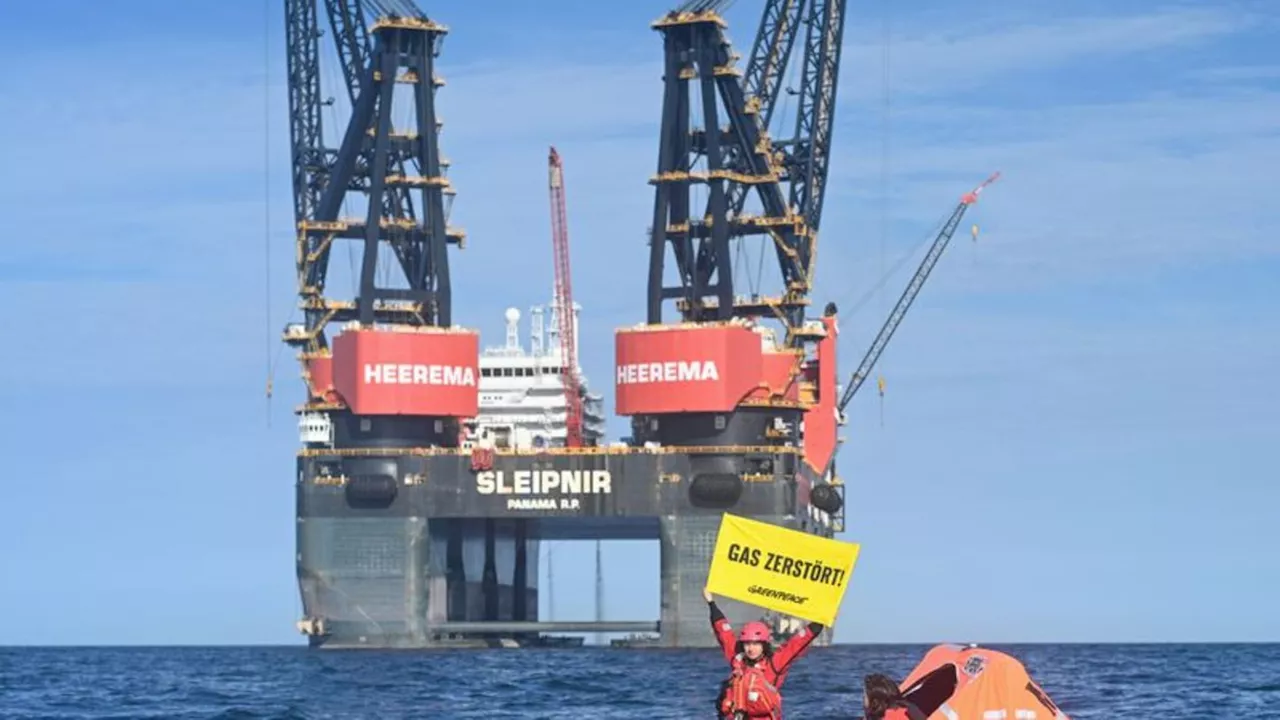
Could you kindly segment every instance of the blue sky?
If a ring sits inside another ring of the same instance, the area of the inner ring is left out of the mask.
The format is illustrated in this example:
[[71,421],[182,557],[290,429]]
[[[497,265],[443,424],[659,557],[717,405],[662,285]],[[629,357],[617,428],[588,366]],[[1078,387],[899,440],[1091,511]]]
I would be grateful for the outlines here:
[[[993,0],[975,6],[930,0],[909,8],[852,1],[816,294],[846,308],[948,213],[959,194],[997,168],[1005,174],[966,219],[982,226],[978,242],[958,236],[881,361],[888,388],[882,406],[870,383],[855,403],[840,464],[849,489],[849,538],[864,546],[839,622],[839,641],[1012,641],[1280,640],[1276,456],[1264,443],[1280,437],[1275,369],[1280,363],[1280,213],[1274,200],[1280,153],[1280,24],[1266,2],[1072,2]],[[294,305],[281,2],[76,2],[60,7],[58,44],[21,32],[0,45],[0,196],[12,229],[0,252],[0,299],[8,309],[0,421],[10,472],[0,516],[1,643],[294,643],[299,604],[293,572],[293,473],[300,381],[277,336]],[[552,1],[430,4],[428,11],[452,28],[441,63],[443,143],[459,193],[453,219],[469,231],[468,249],[454,257],[457,319],[499,344],[503,308],[543,302],[552,281],[545,188],[545,147],[556,143],[566,161],[576,293],[584,308],[583,364],[607,390],[614,327],[640,321],[660,103],[661,40],[648,26],[665,4]],[[656,544],[608,544],[607,618],[655,618],[658,607]],[[591,546],[557,549],[557,617],[592,618]],[[908,276],[903,272],[842,323],[844,371],[851,371]],[[746,52],[761,3],[742,0],[729,11],[733,35]],[[17,28],[48,21],[23,5],[6,11]],[[268,362],[279,357],[274,401],[264,399]],[[880,164],[888,137],[887,183]]]

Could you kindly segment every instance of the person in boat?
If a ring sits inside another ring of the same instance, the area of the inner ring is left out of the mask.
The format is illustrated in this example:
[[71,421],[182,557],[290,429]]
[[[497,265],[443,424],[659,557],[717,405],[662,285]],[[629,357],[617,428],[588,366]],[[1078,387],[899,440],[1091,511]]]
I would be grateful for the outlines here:
[[864,695],[863,700],[864,720],[925,720],[926,717],[921,710],[904,697],[898,684],[888,676],[876,673],[864,677]]
[[710,610],[710,620],[715,637],[731,667],[731,675],[723,684],[716,703],[719,718],[762,718],[781,719],[781,688],[792,665],[808,648],[825,627],[821,623],[812,622],[798,630],[778,648],[773,647],[771,631],[766,624],[757,621],[746,623],[736,637],[729,621],[718,607],[711,593],[705,587],[703,593]]

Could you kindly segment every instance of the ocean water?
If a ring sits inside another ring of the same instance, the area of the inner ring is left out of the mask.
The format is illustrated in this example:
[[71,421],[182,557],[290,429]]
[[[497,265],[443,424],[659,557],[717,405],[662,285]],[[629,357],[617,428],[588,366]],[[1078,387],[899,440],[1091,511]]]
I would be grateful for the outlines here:
[[[600,718],[605,719],[714,718],[713,697],[726,665],[714,651],[619,650],[606,648],[429,652],[319,652],[294,647],[236,648],[0,648],[0,718],[300,718]],[[996,647],[1021,659],[1049,694],[1072,718],[1196,719],[1211,718],[1280,718],[1280,645],[1039,645]],[[786,716],[789,720],[858,718],[862,675],[878,671],[902,678],[927,650],[926,645],[816,647],[793,668],[784,689]]]

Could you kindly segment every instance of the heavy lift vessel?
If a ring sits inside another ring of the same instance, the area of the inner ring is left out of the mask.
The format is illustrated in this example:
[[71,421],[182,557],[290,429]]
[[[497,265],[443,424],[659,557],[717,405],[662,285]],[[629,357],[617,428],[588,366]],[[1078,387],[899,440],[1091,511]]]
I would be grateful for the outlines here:
[[[846,0],[768,0],[745,73],[738,72],[717,1],[688,2],[656,21],[667,61],[645,324],[616,332],[616,411],[632,418],[632,438],[618,446],[507,447],[466,437],[464,427],[477,416],[478,335],[453,324],[447,247],[463,245],[464,233],[449,226],[446,202],[453,194],[439,146],[435,63],[445,30],[407,0],[323,0],[353,111],[338,148],[327,147],[321,128],[318,0],[285,0],[300,304],[305,322],[286,328],[285,341],[298,349],[309,398],[299,411],[303,444],[297,466],[297,570],[305,615],[297,625],[315,647],[425,647],[531,641],[544,631],[658,632],[658,646],[712,645],[701,595],[721,513],[727,510],[828,537],[843,530],[843,493],[833,465],[844,408],[861,379],[836,399],[836,308],[829,304],[820,319],[806,319],[831,143]],[[661,548],[661,608],[658,622],[538,623],[536,576],[538,539],[657,538]],[[730,261],[732,243],[754,234],[773,246],[784,287],[776,297],[740,293]],[[356,298],[341,301],[325,291],[332,244],[340,238],[364,243]],[[793,129],[776,141],[769,132],[792,49],[804,31]],[[928,258],[859,370],[864,377],[932,265]],[[407,86],[415,127],[390,125],[397,85]],[[377,283],[379,249],[389,249],[403,276],[395,287]],[[738,621],[757,618],[759,609],[725,601],[726,614]],[[663,305],[674,299],[680,321],[664,325]],[[365,206],[359,218],[340,215],[347,202]],[[693,187],[707,188],[706,207],[694,207]],[[955,225],[934,244],[939,253]],[[753,194],[760,210],[746,210]]]

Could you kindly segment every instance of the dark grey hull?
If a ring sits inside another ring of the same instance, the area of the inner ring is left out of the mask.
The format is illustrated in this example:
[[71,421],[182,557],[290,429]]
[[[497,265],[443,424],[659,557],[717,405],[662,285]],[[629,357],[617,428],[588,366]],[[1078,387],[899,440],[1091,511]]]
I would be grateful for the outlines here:
[[[297,497],[297,568],[305,616],[299,627],[317,647],[419,648],[531,644],[537,634],[504,632],[499,624],[538,621],[538,542],[543,539],[652,539],[660,541],[660,617],[624,619],[657,621],[658,647],[707,647],[714,643],[702,594],[722,512],[727,511],[830,537],[837,528],[807,506],[808,489],[817,479],[791,448],[729,447],[557,449],[541,453],[508,451],[481,455],[455,449],[309,448],[299,455]],[[760,618],[761,609],[725,599],[721,608],[737,623]],[[448,623],[496,622],[494,633],[451,632]],[[829,642],[830,630],[818,642]]]

